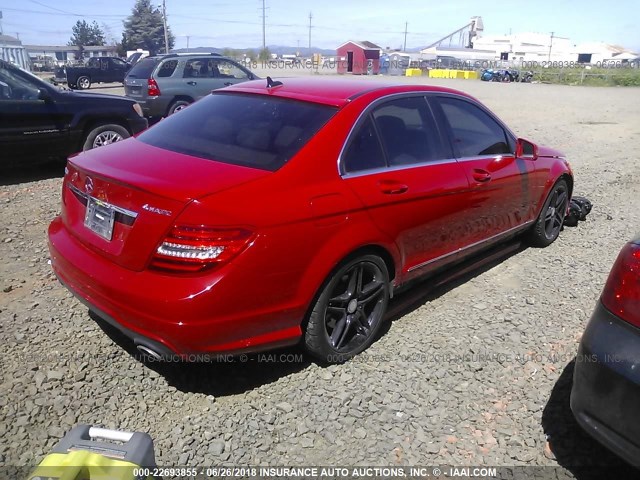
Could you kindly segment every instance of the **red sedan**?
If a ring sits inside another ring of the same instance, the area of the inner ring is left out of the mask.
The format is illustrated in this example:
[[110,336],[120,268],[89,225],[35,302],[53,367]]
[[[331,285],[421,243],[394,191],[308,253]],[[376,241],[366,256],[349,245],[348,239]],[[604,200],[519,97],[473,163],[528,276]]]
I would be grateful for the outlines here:
[[49,240],[53,268],[61,281],[95,313],[127,334],[142,352],[157,358],[173,355],[249,352],[303,342],[309,352],[326,361],[342,361],[370,346],[382,324],[394,289],[522,233],[536,246],[546,246],[558,238],[574,184],[570,167],[561,153],[517,138],[494,114],[472,97],[454,90],[427,86],[389,85],[363,80],[289,79],[275,82],[253,81],[215,92],[132,139],[70,158],[64,180],[61,213],[49,226]]

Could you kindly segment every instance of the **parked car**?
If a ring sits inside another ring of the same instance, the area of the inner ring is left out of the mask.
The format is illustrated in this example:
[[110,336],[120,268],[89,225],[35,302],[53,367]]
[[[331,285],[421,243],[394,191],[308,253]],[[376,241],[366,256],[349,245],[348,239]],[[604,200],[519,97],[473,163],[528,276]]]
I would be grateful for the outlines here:
[[138,50],[131,52],[131,54],[127,56],[126,61],[128,63],[132,66],[134,66],[140,60],[149,56],[149,51],[138,49]]
[[0,60],[0,148],[2,165],[21,165],[26,162],[43,161],[55,158],[64,158],[73,153],[115,142],[141,131],[147,127],[147,120],[143,117],[140,107],[133,101],[124,97],[76,92],[61,89],[7,62]]
[[638,419],[638,406],[640,402],[640,306],[640,235],[623,247],[613,266],[599,301],[583,334],[575,362],[571,400],[571,408],[576,419],[583,429],[605,446],[634,466],[640,467],[640,423]]
[[131,64],[117,57],[90,57],[84,65],[62,67],[55,72],[55,80],[59,82],[66,82],[69,88],[82,90],[91,88],[91,84],[100,83],[123,82],[126,74],[131,67]]
[[573,187],[572,171],[561,152],[520,139],[484,106],[464,93],[444,88],[413,85],[382,85],[367,80],[285,79],[275,82],[267,78],[219,90],[134,137],[107,148],[86,152],[70,160],[64,182],[61,213],[48,228],[52,266],[59,279],[95,313],[127,334],[141,351],[155,358],[188,354],[255,351],[303,342],[308,352],[327,362],[342,362],[370,346],[384,321],[389,300],[397,289],[521,233],[535,246],[548,246],[558,237]]
[[189,54],[172,54],[149,57],[140,60],[127,75],[124,83],[126,95],[135,100],[142,106],[144,113],[148,118],[157,119],[168,116],[210,93],[213,90],[258,78],[249,70],[235,61],[214,53],[202,54],[193,53]]

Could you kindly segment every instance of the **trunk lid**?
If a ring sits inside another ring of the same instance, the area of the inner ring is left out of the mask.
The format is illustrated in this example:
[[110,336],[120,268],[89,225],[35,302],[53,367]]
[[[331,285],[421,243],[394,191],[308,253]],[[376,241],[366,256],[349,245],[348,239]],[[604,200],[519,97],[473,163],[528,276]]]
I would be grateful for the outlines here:
[[146,96],[147,90],[147,78],[137,78],[129,76],[125,78],[124,84],[125,94],[126,96],[138,99]]
[[145,268],[158,245],[174,224],[181,211],[192,201],[223,190],[269,175],[271,172],[196,158],[147,145],[132,138],[107,146],[85,152],[70,159],[64,181],[62,217],[65,225],[83,244],[120,265],[131,270],[140,271]]

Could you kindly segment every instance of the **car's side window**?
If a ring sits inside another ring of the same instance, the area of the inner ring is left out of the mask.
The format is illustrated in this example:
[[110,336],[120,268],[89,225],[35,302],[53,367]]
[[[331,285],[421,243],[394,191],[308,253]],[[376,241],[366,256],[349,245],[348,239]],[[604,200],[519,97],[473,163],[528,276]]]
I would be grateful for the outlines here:
[[183,78],[192,78],[196,77],[207,76],[205,72],[206,66],[206,60],[200,59],[191,59],[186,62],[183,73]]
[[26,79],[7,69],[0,68],[0,101],[23,100],[38,100],[39,92],[37,85],[32,84]]
[[371,116],[367,116],[367,118],[358,126],[356,131],[352,134],[347,148],[342,159],[343,167],[345,173],[350,173],[373,169],[386,167],[386,163],[383,151],[374,125]]
[[432,115],[423,96],[405,97],[391,100],[378,107],[372,112],[387,155],[389,166],[409,165],[444,159],[449,156],[443,146],[440,135]]
[[214,70],[214,77],[239,79],[246,80],[248,77],[247,73],[243,70],[237,65],[229,61],[223,60],[215,61],[214,69],[215,67],[218,70]]
[[480,108],[469,102],[461,99],[449,97],[436,97],[445,118],[449,125],[454,147],[460,157],[470,157],[486,155],[495,155],[513,153],[508,137],[504,129],[490,116]]
[[178,60],[168,60],[163,62],[160,67],[157,74],[158,77],[164,78],[172,76],[178,64]]

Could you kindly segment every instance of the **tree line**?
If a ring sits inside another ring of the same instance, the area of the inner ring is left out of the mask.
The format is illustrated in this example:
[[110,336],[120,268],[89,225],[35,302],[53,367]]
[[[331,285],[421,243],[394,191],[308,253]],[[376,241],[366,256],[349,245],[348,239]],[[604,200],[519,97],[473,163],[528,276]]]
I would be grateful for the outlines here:
[[[129,50],[143,49],[149,51],[153,55],[166,52],[163,15],[159,7],[152,5],[151,0],[136,0],[131,14],[123,23],[124,28],[121,41],[115,43],[118,55],[124,57]],[[107,35],[104,30],[108,27],[102,27],[95,21],[89,23],[85,20],[78,20],[72,29],[73,34],[67,45],[79,47],[82,58],[86,46],[107,46]],[[258,53],[252,50],[236,50],[227,48],[223,51],[223,55],[233,57],[243,57],[253,61],[259,60],[266,61],[272,59],[268,48],[261,49]],[[168,50],[173,49],[175,42],[175,37],[167,24]]]
[[[123,22],[124,28],[121,41],[116,43],[118,54],[124,56],[128,50],[142,49],[149,51],[151,55],[166,52],[163,17],[160,8],[152,5],[150,0],[136,0],[130,16]],[[79,47],[81,52],[88,46],[106,46],[106,32],[94,21],[90,24],[85,20],[78,20],[72,29],[73,34],[68,45]],[[172,49],[175,43],[175,37],[167,24],[168,49]]]

